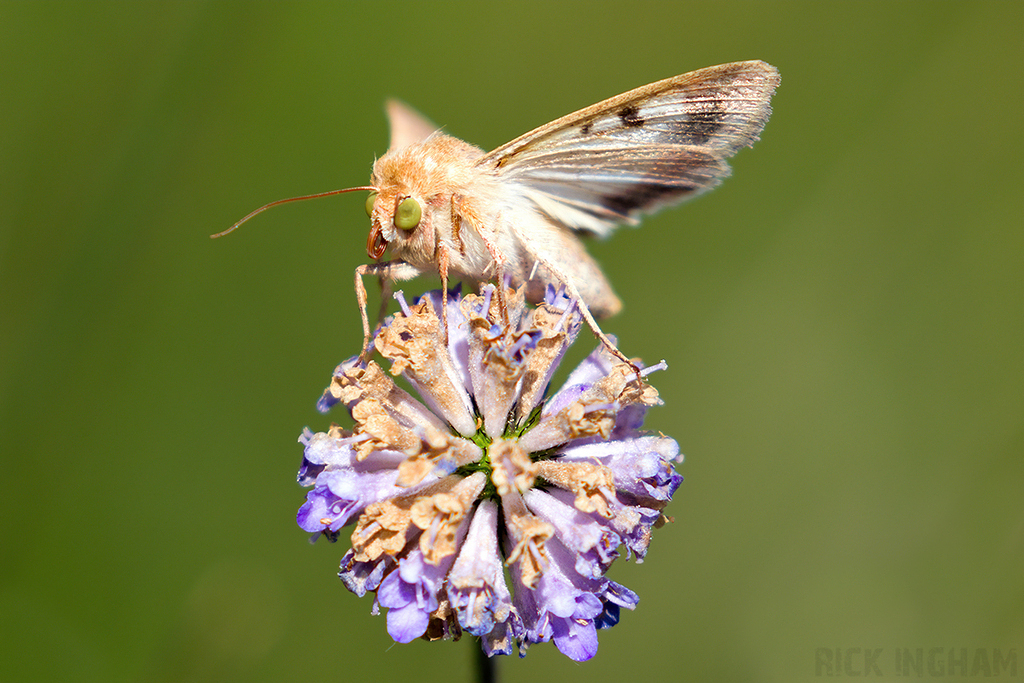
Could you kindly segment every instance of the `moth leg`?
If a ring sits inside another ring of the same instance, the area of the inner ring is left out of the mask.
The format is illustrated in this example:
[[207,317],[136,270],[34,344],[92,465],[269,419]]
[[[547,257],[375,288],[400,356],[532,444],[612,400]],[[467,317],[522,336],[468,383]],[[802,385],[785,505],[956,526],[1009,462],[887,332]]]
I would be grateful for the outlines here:
[[505,271],[504,267],[505,261],[504,255],[499,251],[495,245],[485,238],[482,239],[490,252],[495,264],[495,276],[497,283],[499,306],[503,326],[507,331],[510,327],[509,307],[507,302],[506,291]]
[[419,274],[418,270],[404,261],[397,260],[378,263],[364,264],[355,269],[355,288],[360,314],[363,332],[363,341],[360,359],[364,362],[368,360],[371,352],[370,347],[371,330],[369,324],[367,309],[367,294],[362,278],[367,275],[374,275],[378,277],[381,284],[382,299],[378,317],[378,324],[382,321],[386,312],[387,300],[390,296],[391,281],[411,279]]
[[443,342],[446,347],[448,344],[448,314],[447,310],[448,298],[448,279],[450,260],[449,251],[447,247],[443,245],[438,245],[438,267],[442,288],[442,309],[441,314],[443,334]]
[[381,297],[377,319],[377,326],[383,322],[387,311],[388,302],[392,297],[392,278],[386,277],[382,274],[378,274],[378,283]]
[[576,302],[585,321],[598,339],[612,355],[628,365],[634,371],[638,382],[642,383],[641,369],[620,351],[601,329],[581,295],[573,279],[560,269],[555,263],[539,254],[531,251],[531,255],[535,258],[534,273],[537,269],[537,264],[543,265],[566,289],[569,294]]
[[377,325],[383,320],[386,311],[390,289],[390,282],[396,279],[403,279],[396,276],[395,272],[401,265],[408,265],[401,261],[390,261],[381,263],[364,264],[358,267],[355,272],[355,287],[363,331],[363,339],[361,359],[366,360],[370,354],[369,345],[371,334],[367,310],[367,294],[362,278],[367,275],[376,275],[381,288],[381,302],[378,314]]
[[586,304],[581,297],[575,285],[571,279],[563,277],[558,271],[554,269],[546,262],[544,265],[555,274],[566,288],[570,295],[576,300],[584,319],[600,342],[617,358],[628,365],[635,373],[638,383],[643,383],[641,369],[626,356],[619,349],[605,334],[601,329]]
[[363,276],[369,274],[371,270],[376,270],[377,264],[365,264],[358,267],[355,271],[355,288],[360,314],[363,332],[363,337],[362,350],[360,356],[360,360],[364,361],[368,360],[369,352],[370,330],[367,312],[367,295],[362,279]]
[[457,214],[459,219],[468,222],[478,235],[490,254],[494,265],[500,311],[503,324],[506,330],[510,327],[509,309],[506,296],[505,271],[506,257],[492,240],[488,236],[488,232],[484,226],[482,220],[476,213],[462,195],[455,194],[452,198],[453,214]]

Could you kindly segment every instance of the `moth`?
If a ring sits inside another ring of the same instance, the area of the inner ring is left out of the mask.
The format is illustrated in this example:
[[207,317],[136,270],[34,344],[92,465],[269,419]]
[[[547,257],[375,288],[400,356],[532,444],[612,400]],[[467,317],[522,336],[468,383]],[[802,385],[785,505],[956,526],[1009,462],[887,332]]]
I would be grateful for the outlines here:
[[[619,224],[638,224],[640,216],[703,193],[719,184],[730,172],[726,159],[757,141],[771,113],[770,100],[780,81],[777,69],[763,61],[745,61],[710,67],[645,85],[550,122],[488,153],[447,134],[406,106],[392,100],[386,107],[391,130],[390,149],[374,163],[369,185],[282,200],[257,209],[219,237],[269,207],[283,202],[360,190],[370,191],[365,207],[371,222],[366,251],[374,262],[356,269],[355,284],[367,349],[370,332],[363,276],[378,275],[382,285],[436,271],[446,293],[450,278],[476,283],[497,282],[501,312],[507,317],[504,283],[524,287],[528,301],[540,302],[547,285],[564,286],[599,339],[622,360],[629,362],[600,328],[596,320],[617,313],[622,305],[596,261],[587,253],[578,235],[608,236]],[[391,259],[380,261],[389,250]]]

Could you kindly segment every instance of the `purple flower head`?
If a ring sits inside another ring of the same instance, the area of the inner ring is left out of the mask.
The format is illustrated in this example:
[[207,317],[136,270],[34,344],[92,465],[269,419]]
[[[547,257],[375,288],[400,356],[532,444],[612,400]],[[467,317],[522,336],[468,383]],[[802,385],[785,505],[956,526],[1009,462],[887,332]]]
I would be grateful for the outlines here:
[[[522,292],[508,291],[508,311],[502,311],[493,286],[478,295],[447,294],[447,339],[439,314],[446,297],[433,291],[411,306],[398,294],[402,310],[380,326],[372,346],[391,365],[387,371],[375,362],[355,357],[339,365],[317,408],[324,411],[343,403],[356,423],[352,431],[334,425],[325,433],[303,432],[304,455],[298,483],[311,488],[296,520],[304,530],[336,541],[342,528],[354,523],[351,549],[342,560],[340,576],[352,593],[377,595],[372,609],[387,608],[387,631],[397,642],[458,636],[464,631],[479,638],[486,654],[511,654],[515,645],[522,657],[531,644],[549,641],[572,660],[584,661],[597,654],[597,630],[617,624],[621,608],[634,609],[638,595],[604,576],[620,552],[643,561],[653,528],[666,520],[662,512],[682,480],[672,465],[683,460],[673,439],[640,430],[648,407],[660,404],[657,391],[601,345],[578,366],[559,390],[547,396],[552,375],[582,326],[576,303],[551,289],[537,308],[527,308]],[[401,375],[419,397],[400,388],[392,378]],[[644,377],[667,366],[662,363],[642,371]]]

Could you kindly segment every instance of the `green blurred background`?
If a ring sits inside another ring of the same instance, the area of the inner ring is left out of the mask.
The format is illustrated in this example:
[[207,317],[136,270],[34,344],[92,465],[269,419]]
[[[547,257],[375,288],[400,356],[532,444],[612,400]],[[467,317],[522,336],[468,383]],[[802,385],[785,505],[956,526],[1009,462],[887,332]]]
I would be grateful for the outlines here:
[[[645,564],[618,562],[610,575],[641,593],[640,607],[602,635],[597,660],[576,666],[547,644],[502,662],[504,681],[616,680],[815,681],[817,648],[882,648],[879,670],[893,678],[897,648],[1016,649],[1018,675],[1024,675],[1024,99],[1023,3],[226,3],[6,3],[0,4],[0,429],[3,543],[0,583],[0,681],[126,681],[471,680],[470,642],[392,645],[381,617],[344,589],[334,574],[347,543],[309,545],[293,518],[305,494],[294,482],[300,429],[330,424],[313,407],[337,362],[356,351],[360,338],[351,272],[366,260],[362,195],[278,207],[223,241],[207,237],[273,199],[365,183],[372,159],[387,149],[383,99],[401,96],[457,136],[489,149],[565,113],[650,81],[721,62],[760,58],[779,66],[783,79],[762,142],[735,158],[734,176],[715,192],[592,246],[626,305],[607,326],[628,353],[671,363],[655,380],[666,401],[647,421],[680,441],[685,481]],[[426,277],[404,287],[413,295],[434,285]]]

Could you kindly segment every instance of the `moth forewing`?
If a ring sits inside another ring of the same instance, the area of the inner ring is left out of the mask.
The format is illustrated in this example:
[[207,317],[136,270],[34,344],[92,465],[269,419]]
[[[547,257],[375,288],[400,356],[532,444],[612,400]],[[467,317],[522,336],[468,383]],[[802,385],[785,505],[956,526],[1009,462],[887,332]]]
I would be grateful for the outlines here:
[[755,143],[770,114],[770,99],[779,82],[778,70],[762,61],[749,61],[710,67],[643,86],[556,120],[522,136],[484,156],[478,163],[493,169],[504,178],[522,183],[533,196],[538,207],[553,219],[571,229],[606,235],[619,223],[637,223],[638,216],[691,197],[714,187],[730,172],[726,159],[741,148]]
[[[544,151],[546,145],[556,146],[567,142],[586,140],[591,135],[598,137],[616,131],[631,132],[637,144],[645,137],[644,130],[656,136],[666,136],[665,142],[696,142],[713,147],[731,146],[730,154],[754,142],[770,116],[770,100],[780,81],[778,70],[765,62],[756,60],[713,66],[655,82],[621,94],[562,117],[524,134],[487,154],[479,163],[501,168],[510,165],[518,155],[521,161],[530,158],[532,152]],[[735,128],[722,129],[724,115],[739,116],[730,122]]]

